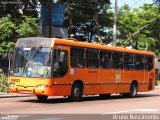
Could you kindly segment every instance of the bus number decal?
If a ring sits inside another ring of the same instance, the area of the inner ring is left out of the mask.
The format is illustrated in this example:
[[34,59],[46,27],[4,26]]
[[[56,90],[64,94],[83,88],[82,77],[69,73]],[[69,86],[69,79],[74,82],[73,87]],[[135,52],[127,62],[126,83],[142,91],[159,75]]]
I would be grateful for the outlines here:
[[75,69],[71,69],[70,71],[70,75],[72,75],[76,74],[76,70]]

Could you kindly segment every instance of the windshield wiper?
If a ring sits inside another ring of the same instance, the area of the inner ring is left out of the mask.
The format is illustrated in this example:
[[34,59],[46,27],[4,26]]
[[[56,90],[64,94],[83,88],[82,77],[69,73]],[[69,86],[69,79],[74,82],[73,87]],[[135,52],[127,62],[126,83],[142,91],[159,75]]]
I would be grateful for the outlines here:
[[42,49],[42,46],[39,46],[35,51],[31,58],[34,58],[38,52]]

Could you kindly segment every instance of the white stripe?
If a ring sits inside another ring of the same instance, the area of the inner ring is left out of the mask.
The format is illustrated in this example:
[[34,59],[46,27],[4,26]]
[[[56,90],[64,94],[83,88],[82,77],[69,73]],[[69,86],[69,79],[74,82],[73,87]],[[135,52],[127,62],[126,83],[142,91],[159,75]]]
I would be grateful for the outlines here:
[[132,110],[127,110],[114,112],[108,113],[106,114],[116,114],[130,112],[155,112],[159,110],[160,109],[130,109]]

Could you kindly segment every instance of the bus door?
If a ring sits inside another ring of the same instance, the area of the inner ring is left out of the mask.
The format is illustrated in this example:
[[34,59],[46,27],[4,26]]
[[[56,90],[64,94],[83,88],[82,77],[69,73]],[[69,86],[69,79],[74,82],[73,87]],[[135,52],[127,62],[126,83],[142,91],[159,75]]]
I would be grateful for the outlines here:
[[[105,88],[103,90],[106,94],[107,92],[109,93],[113,93],[115,90],[116,89],[115,84],[115,71],[113,69],[113,63],[111,58],[112,54],[112,52],[110,51],[105,51],[101,50],[100,53],[100,69],[101,67],[100,72],[100,82],[101,82],[103,86],[101,86]],[[110,89],[105,89],[108,88]]]
[[123,53],[121,52],[113,52],[112,58],[113,60],[113,67],[115,74],[114,78],[115,77],[116,88],[116,92],[118,93],[123,91],[124,85],[123,87],[124,81],[124,64]]
[[65,84],[69,84],[69,80],[68,82],[69,76],[69,66],[68,68],[69,64],[68,60],[69,56],[68,58],[69,54],[69,48],[65,46],[59,45],[55,45],[53,52],[53,72],[54,84],[65,85]]

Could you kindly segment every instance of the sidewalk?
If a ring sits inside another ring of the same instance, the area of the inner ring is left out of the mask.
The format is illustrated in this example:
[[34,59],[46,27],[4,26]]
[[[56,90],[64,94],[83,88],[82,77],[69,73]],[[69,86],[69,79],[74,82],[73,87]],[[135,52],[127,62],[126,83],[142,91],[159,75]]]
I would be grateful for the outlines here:
[[33,96],[29,94],[25,94],[11,93],[4,93],[0,92],[0,98],[4,98],[17,97],[26,97]]

